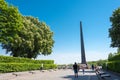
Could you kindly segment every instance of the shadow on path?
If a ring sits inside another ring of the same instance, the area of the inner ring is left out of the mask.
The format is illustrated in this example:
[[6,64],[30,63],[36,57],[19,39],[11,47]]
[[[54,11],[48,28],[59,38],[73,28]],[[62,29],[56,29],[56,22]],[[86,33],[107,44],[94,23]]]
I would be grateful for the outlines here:
[[68,75],[61,78],[65,78],[69,80],[98,80],[96,77],[96,75],[91,75],[93,76],[87,75],[79,75],[78,78],[75,78],[74,75]]
[[[87,73],[95,73],[95,71],[91,70],[85,70],[84,72]],[[80,68],[79,72],[82,73],[83,73],[83,72]]]
[[77,79],[76,77],[75,79],[74,74],[72,75],[68,75],[61,77],[67,80],[98,80],[97,75],[96,77],[95,71],[89,70],[91,69],[87,69],[86,68],[85,73],[84,75],[81,69],[78,74],[79,74]]
[[115,72],[109,71],[105,71],[105,70],[103,71],[111,75],[111,80],[120,80],[120,74]]

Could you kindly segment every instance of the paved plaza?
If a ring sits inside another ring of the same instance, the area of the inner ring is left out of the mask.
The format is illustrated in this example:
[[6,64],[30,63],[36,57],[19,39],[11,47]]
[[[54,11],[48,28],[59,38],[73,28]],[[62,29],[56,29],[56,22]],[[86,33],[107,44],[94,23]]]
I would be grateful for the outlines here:
[[[78,78],[74,78],[74,75],[73,70],[67,69],[62,69],[60,70],[51,70],[47,71],[49,70],[42,71],[42,72],[38,70],[39,71],[35,71],[27,72],[29,71],[25,72],[20,72],[10,73],[0,74],[0,80],[98,80],[98,79],[95,72],[90,70],[86,70],[84,75],[81,71],[79,71],[79,75]],[[115,80],[120,80],[118,79],[112,79]]]

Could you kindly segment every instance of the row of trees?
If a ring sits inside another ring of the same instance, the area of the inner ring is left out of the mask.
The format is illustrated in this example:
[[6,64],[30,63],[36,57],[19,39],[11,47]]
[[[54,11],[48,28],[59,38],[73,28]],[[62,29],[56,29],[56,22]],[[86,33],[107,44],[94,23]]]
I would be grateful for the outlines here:
[[54,43],[53,37],[53,33],[50,29],[44,22],[40,22],[38,19],[31,16],[24,16],[21,14],[20,13],[16,7],[9,5],[3,0],[0,0],[0,42],[3,49],[6,49],[6,52],[15,57],[20,57],[35,58],[39,55],[41,54],[43,55],[47,55],[51,54],[53,45]]

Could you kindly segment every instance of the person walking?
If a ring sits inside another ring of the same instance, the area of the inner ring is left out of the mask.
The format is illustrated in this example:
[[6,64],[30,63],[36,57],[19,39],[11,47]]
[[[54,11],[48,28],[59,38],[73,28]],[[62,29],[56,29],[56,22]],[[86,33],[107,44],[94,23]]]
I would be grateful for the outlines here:
[[85,73],[84,66],[81,67],[83,74]]
[[91,67],[92,69],[93,70],[94,70],[94,66],[93,63]]
[[79,68],[76,62],[75,62],[73,66],[73,67],[75,78],[78,78],[78,72]]
[[42,62],[40,69],[42,72],[43,68],[43,64]]

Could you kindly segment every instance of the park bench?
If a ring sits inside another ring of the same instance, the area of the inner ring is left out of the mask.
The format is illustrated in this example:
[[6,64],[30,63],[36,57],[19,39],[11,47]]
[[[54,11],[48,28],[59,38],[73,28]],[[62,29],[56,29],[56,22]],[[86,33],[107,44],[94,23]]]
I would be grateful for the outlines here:
[[112,80],[111,77],[111,75],[101,70],[97,70],[95,71],[97,76],[99,80]]

